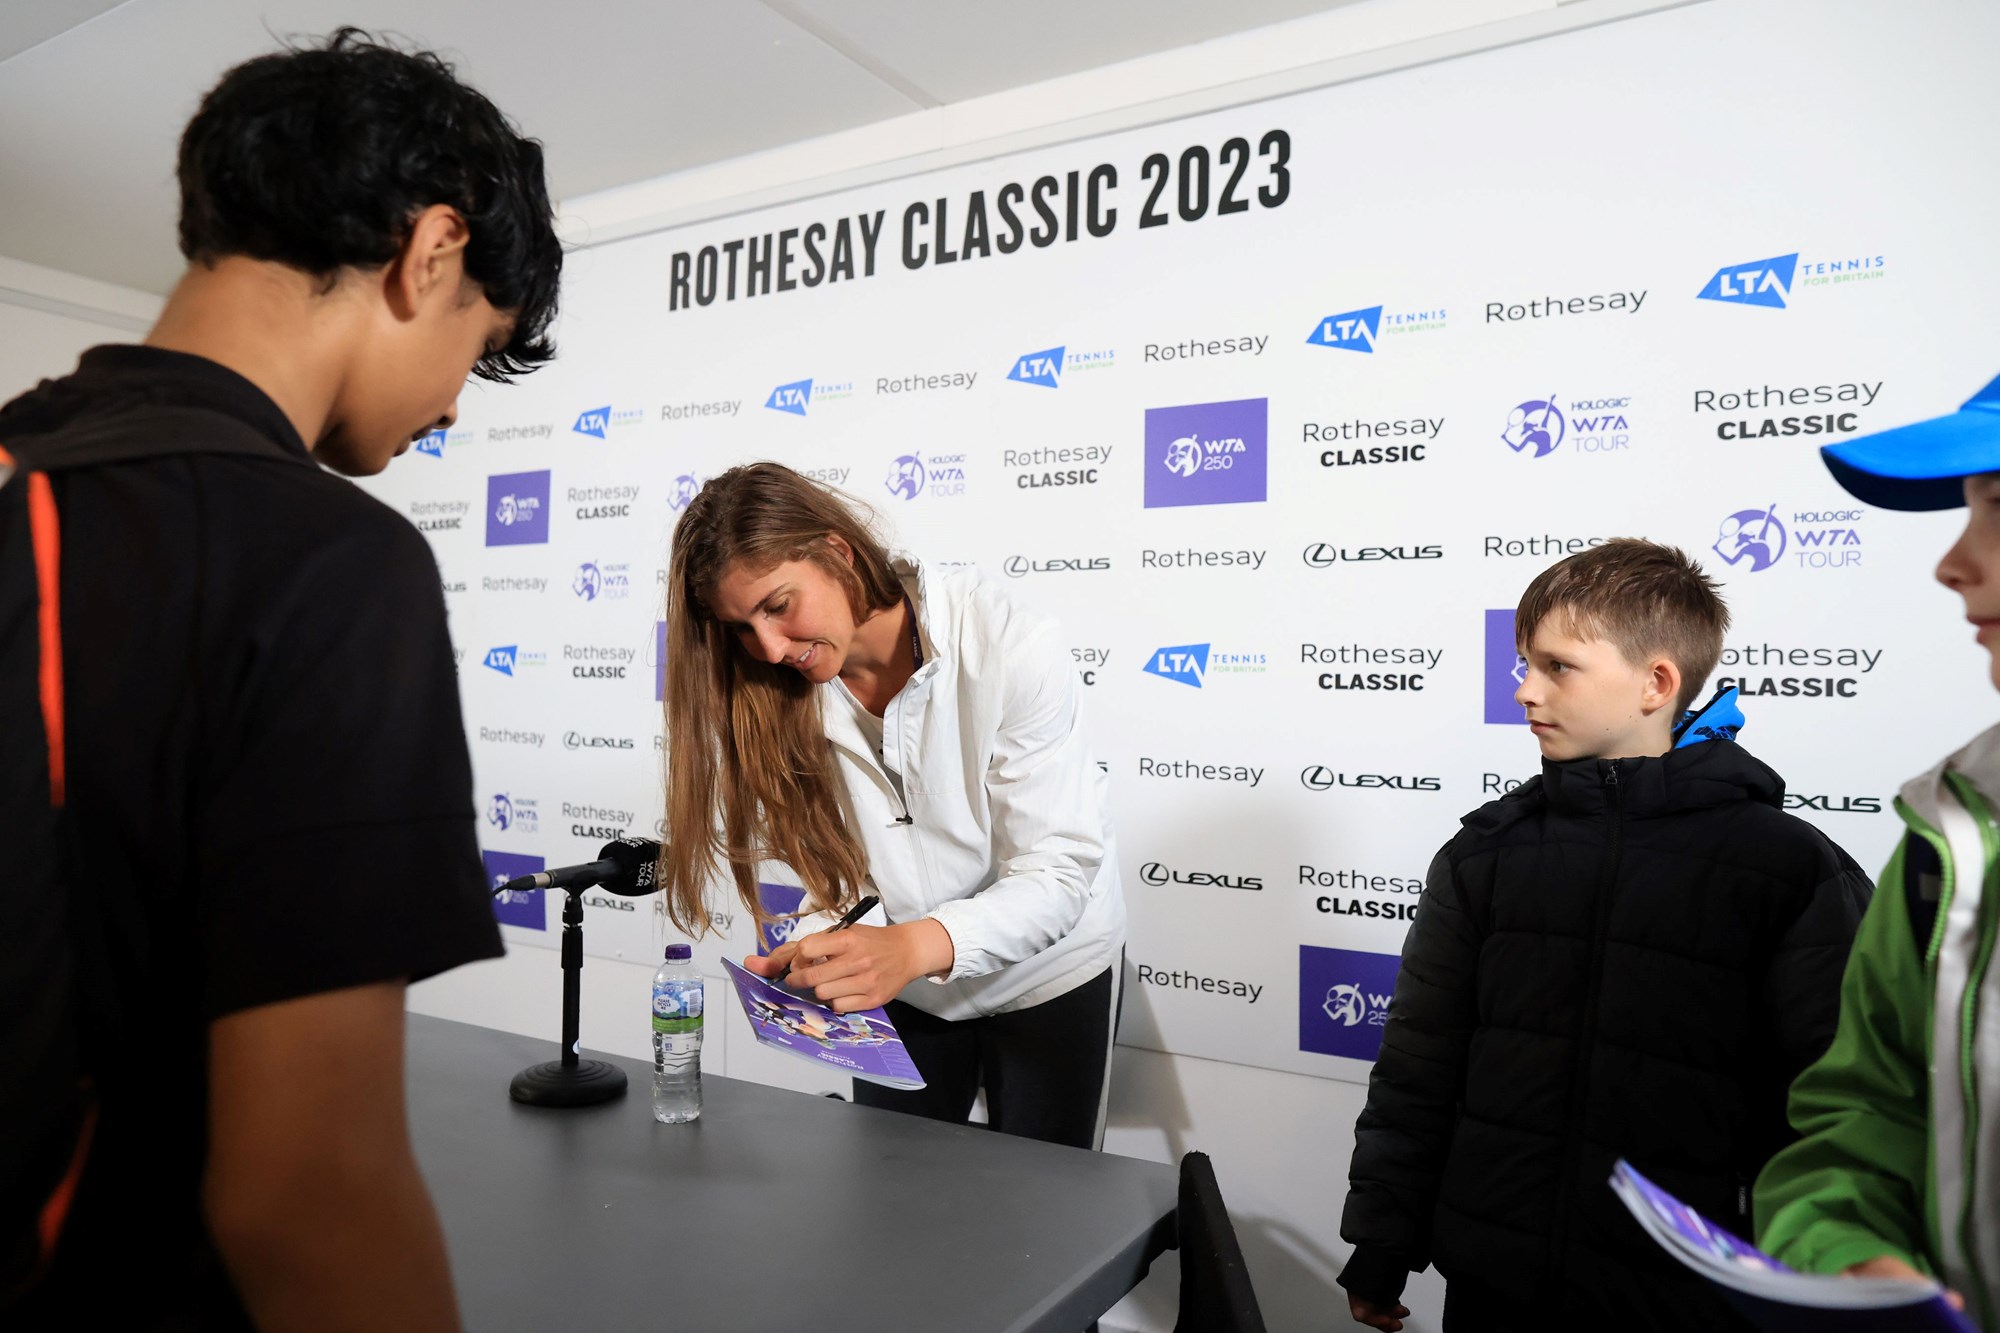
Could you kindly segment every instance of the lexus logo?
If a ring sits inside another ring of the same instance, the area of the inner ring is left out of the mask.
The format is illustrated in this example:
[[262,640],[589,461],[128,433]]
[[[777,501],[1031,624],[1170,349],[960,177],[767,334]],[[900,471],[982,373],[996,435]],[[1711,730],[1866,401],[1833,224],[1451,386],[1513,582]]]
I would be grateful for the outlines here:
[[1315,765],[1305,768],[1300,775],[1302,785],[1312,791],[1325,791],[1336,788],[1432,792],[1441,791],[1441,778],[1429,776],[1388,775],[1369,773],[1346,773]]
[[1104,572],[1111,570],[1111,560],[1107,557],[1033,559],[1020,555],[1009,556],[1002,567],[1010,577],[1018,578],[1034,573]]
[[1437,544],[1385,546],[1365,546],[1354,548],[1343,548],[1330,543],[1320,542],[1307,546],[1302,553],[1303,562],[1309,567],[1317,569],[1329,568],[1340,562],[1364,563],[1384,561],[1423,560],[1442,559],[1443,553],[1442,546]]
[[597,736],[589,736],[572,731],[564,734],[564,745],[567,750],[600,749],[629,750],[634,748],[634,743],[630,738]]
[[1141,880],[1150,885],[1159,886],[1171,883],[1200,887],[1218,887],[1261,892],[1263,886],[1261,878],[1253,876],[1236,876],[1213,872],[1176,872],[1158,862],[1148,862],[1140,871]]

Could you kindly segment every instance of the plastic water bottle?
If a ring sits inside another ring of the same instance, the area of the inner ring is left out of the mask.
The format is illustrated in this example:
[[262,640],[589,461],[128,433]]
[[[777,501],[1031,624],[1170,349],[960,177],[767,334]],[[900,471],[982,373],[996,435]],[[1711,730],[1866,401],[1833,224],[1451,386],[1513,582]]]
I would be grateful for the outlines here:
[[668,944],[664,962],[652,981],[652,1015],[654,1062],[653,1117],[664,1124],[694,1121],[701,1112],[700,1052],[703,1032],[704,999],[703,978],[691,960],[691,947],[686,944]]

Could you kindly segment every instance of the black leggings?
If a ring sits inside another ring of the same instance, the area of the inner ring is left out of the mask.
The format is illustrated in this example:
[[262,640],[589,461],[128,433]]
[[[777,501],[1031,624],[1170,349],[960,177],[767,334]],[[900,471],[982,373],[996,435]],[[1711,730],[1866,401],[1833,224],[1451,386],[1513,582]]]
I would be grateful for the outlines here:
[[898,1000],[885,1006],[927,1086],[918,1090],[898,1090],[859,1080],[854,1085],[856,1103],[964,1124],[982,1083],[986,1092],[988,1127],[1000,1132],[1087,1149],[1100,1147],[1111,1041],[1115,1033],[1116,967],[1069,992],[1031,1008],[959,1021],[941,1019]]

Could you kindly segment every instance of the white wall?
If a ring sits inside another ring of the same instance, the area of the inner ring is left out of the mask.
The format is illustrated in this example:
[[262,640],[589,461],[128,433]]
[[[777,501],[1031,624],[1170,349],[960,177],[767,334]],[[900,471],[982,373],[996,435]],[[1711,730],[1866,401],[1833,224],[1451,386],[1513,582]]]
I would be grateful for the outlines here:
[[11,399],[43,379],[68,373],[83,350],[102,343],[135,340],[151,322],[160,304],[159,297],[0,257],[0,403]]
[[[1071,78],[565,204],[565,231],[587,243],[744,208],[760,202],[1060,137],[1270,94],[1288,77],[1302,88],[1658,7],[1638,0],[1582,0],[1556,14],[1549,0],[1372,0],[1308,20]],[[1336,1233],[1354,1122],[1365,1090],[1349,1083],[1119,1047],[1114,1067],[1108,1151],[1168,1163],[1194,1148],[1212,1155],[1271,1328],[1346,1327],[1344,1299],[1332,1282],[1347,1254]],[[158,307],[156,298],[0,259],[0,400],[71,367],[79,351],[98,342],[132,339]],[[559,1016],[560,975],[554,950],[525,948],[418,984],[409,993],[410,1010],[555,1040]],[[583,971],[582,1038],[587,1047],[643,1059],[649,1050],[645,995],[652,966],[592,956]],[[756,1048],[736,1007],[712,987],[706,1066],[729,1075],[818,1093],[836,1086],[814,1067]],[[1109,1329],[1166,1330],[1175,1321],[1177,1261],[1169,1254],[1149,1280],[1104,1322]],[[1428,1274],[1411,1283],[1412,1333],[1436,1330],[1443,1286]],[[1453,36],[1483,23],[1474,39]]]
[[[586,245],[984,155],[1320,83],[1339,81],[1663,6],[1573,3],[1559,16],[1535,0],[1387,0],[1356,6],[1209,46],[1062,80],[564,204],[565,233]],[[1115,1057],[1107,1151],[1170,1164],[1192,1149],[1212,1156],[1271,1329],[1351,1326],[1335,1278],[1349,1253],[1337,1235],[1354,1127],[1366,1090],[1354,1084],[1120,1046]],[[412,988],[411,1010],[555,1039],[559,1017],[560,973],[553,950],[525,948]],[[649,1052],[645,997],[651,967],[591,956],[585,964],[582,1036],[585,1046],[645,1059]],[[727,1016],[708,1037],[708,1069],[817,1093],[833,1087],[815,1068],[756,1048],[738,1009],[711,986],[711,1013]],[[1106,1317],[1105,1327],[1150,1333],[1172,1329],[1177,1309],[1178,1259],[1169,1253],[1142,1287]],[[1437,1330],[1444,1284],[1427,1273],[1410,1284],[1411,1333]]]

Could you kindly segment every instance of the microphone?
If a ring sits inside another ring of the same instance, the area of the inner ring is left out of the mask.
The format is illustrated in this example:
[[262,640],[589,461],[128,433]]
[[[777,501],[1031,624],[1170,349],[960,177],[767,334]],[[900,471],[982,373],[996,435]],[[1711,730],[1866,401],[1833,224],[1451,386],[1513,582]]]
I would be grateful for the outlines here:
[[657,889],[657,864],[662,848],[656,840],[626,837],[607,844],[600,850],[599,859],[590,863],[551,870],[511,880],[494,890],[494,895],[555,889],[566,890],[596,887],[614,895],[636,897],[648,895]]

